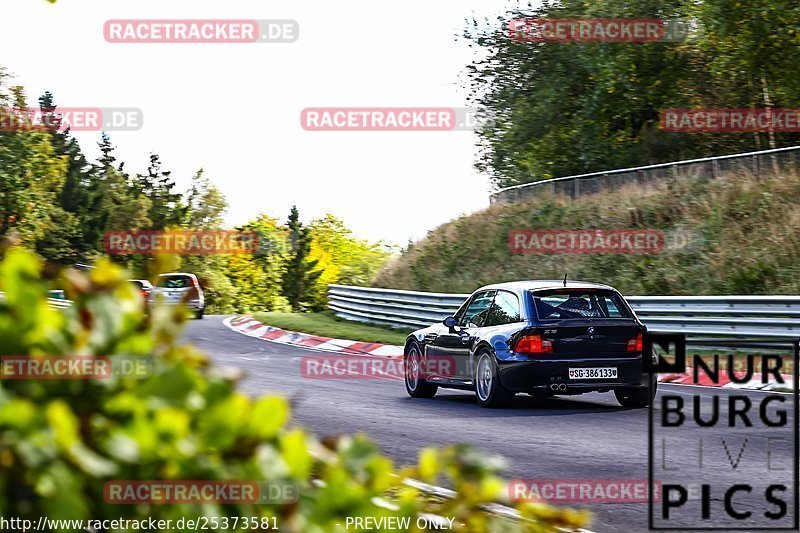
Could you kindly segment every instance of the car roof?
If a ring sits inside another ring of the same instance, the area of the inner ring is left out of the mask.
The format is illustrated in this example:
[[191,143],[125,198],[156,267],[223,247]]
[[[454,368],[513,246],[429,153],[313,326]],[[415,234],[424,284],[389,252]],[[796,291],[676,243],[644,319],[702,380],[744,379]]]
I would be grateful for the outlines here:
[[171,272],[173,273],[164,273],[159,275],[159,277],[174,276],[186,276],[195,277],[195,275],[191,273],[175,272]]
[[538,290],[571,288],[582,289],[604,289],[617,290],[608,285],[590,282],[567,280],[565,287],[564,280],[561,280],[532,280],[516,281],[500,283],[483,286],[476,290],[500,289],[513,290]]

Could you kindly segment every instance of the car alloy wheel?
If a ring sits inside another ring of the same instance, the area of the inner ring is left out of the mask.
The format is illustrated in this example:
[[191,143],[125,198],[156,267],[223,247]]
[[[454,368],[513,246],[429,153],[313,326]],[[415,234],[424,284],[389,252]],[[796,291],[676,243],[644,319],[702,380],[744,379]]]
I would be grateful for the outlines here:
[[505,388],[499,379],[496,364],[493,357],[487,350],[479,355],[477,364],[475,368],[474,380],[476,396],[479,404],[483,407],[501,407],[510,403],[514,397],[515,393]]
[[491,396],[493,384],[493,371],[491,361],[488,354],[484,354],[479,361],[476,376],[476,389],[478,396],[481,401],[486,402],[489,398]]
[[434,396],[438,389],[437,385],[427,382],[424,375],[422,356],[418,345],[413,341],[407,348],[404,357],[405,368],[404,377],[405,385],[409,396],[416,398],[430,398]]
[[420,379],[420,369],[421,363],[420,356],[415,346],[409,350],[405,374],[407,387],[414,392],[418,387]]

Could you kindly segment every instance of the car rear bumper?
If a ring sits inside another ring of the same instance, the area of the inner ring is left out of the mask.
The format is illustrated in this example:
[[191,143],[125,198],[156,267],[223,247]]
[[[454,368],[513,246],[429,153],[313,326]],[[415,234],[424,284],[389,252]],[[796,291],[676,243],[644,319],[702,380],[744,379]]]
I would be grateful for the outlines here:
[[[502,362],[498,364],[500,381],[507,389],[517,392],[532,392],[546,390],[553,391],[552,385],[564,384],[567,388],[555,389],[562,394],[576,393],[623,388],[631,388],[648,387],[650,382],[649,374],[644,373],[641,357],[636,358],[614,359],[605,358],[599,359],[578,359]],[[569,379],[569,368],[608,368],[617,367],[617,378],[589,379]]]
[[[172,306],[183,306],[191,310],[198,311],[204,309],[204,302],[188,302],[162,301],[159,305]],[[157,305],[155,301],[150,301],[147,303],[151,306]]]

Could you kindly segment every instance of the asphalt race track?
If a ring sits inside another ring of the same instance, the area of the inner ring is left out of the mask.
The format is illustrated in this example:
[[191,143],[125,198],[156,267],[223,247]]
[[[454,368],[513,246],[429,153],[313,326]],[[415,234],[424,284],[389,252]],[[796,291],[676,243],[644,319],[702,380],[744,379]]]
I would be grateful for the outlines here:
[[[400,464],[414,462],[421,447],[466,441],[484,453],[504,455],[510,464],[505,478],[583,480],[588,479],[647,480],[647,409],[621,409],[612,394],[591,394],[578,397],[537,401],[519,394],[513,407],[502,410],[480,409],[472,393],[440,390],[432,401],[408,398],[401,381],[369,379],[337,380],[308,379],[301,376],[299,357],[322,353],[268,342],[233,332],[222,323],[223,316],[208,316],[202,321],[191,321],[184,337],[203,348],[219,364],[242,368],[248,375],[241,388],[251,394],[280,393],[293,399],[295,421],[320,435],[365,432],[378,442],[382,450]],[[709,450],[704,463],[703,479],[721,487],[769,476],[764,465],[768,445],[766,438],[751,438],[743,452],[741,433],[727,427],[703,428],[681,428],[681,441],[667,449],[664,463],[697,461],[697,441],[701,436],[710,449],[720,446],[720,439],[725,437],[733,463],[741,453],[737,469],[718,461]],[[596,519],[589,528],[598,532],[635,532],[647,530],[647,503],[590,505]],[[771,464],[791,469],[791,444],[782,448],[772,443]],[[661,386],[662,391],[707,395],[716,390],[679,386]],[[716,512],[722,508],[721,496],[716,494],[712,503]],[[792,439],[785,429],[776,429],[773,435]],[[754,406],[763,393],[741,393],[753,398]],[[753,513],[763,513],[765,506],[752,506]],[[738,506],[747,510],[749,500]]]

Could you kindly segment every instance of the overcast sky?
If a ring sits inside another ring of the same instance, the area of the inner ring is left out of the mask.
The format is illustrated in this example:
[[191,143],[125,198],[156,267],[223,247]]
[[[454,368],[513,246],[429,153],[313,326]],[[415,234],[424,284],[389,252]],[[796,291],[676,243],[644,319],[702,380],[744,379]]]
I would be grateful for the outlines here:
[[[26,88],[32,105],[44,90],[52,91],[61,107],[137,107],[143,110],[144,127],[136,132],[112,132],[112,139],[129,171],[145,171],[150,151],[156,151],[183,189],[199,167],[223,190],[230,204],[227,220],[233,226],[263,212],[285,220],[290,204],[297,203],[304,220],[330,212],[343,219],[359,236],[403,244],[410,238],[419,239],[437,225],[488,205],[489,180],[474,170],[475,134],[468,131],[436,132],[305,132],[300,125],[300,111],[307,107],[464,107],[466,95],[460,84],[472,54],[463,40],[455,40],[467,18],[497,15],[506,4],[504,0],[412,0],[397,4],[356,1],[208,0],[59,0],[55,6],[41,0],[5,0],[0,63],[9,69]],[[134,18],[295,19],[300,25],[300,38],[290,44],[111,44],[103,39],[105,20]],[[82,147],[93,158],[97,156],[96,133],[79,133]]]

